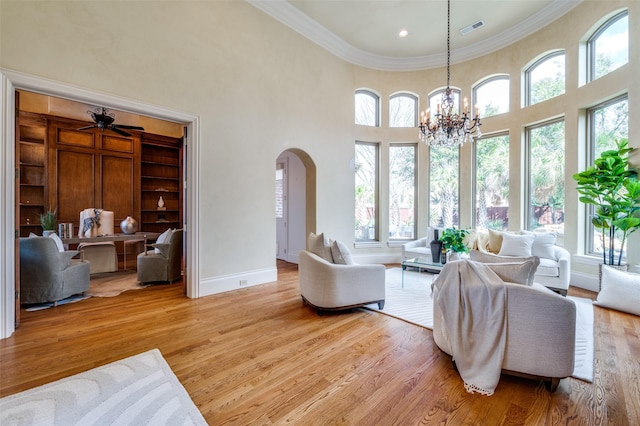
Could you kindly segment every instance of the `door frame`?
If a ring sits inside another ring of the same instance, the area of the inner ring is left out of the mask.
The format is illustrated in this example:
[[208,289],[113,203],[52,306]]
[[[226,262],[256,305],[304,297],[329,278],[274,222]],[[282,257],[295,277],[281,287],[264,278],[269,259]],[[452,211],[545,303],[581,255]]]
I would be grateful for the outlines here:
[[196,298],[200,296],[198,236],[199,224],[198,206],[199,194],[199,172],[200,118],[196,115],[79,87],[11,70],[0,68],[1,99],[0,108],[0,126],[3,130],[1,135],[0,162],[3,172],[0,176],[0,186],[4,195],[0,199],[0,281],[0,339],[10,337],[15,330],[15,271],[16,255],[14,246],[15,232],[15,204],[16,200],[15,181],[15,92],[20,89],[85,103],[102,105],[106,107],[183,124],[188,130],[184,143],[190,149],[186,150],[185,165],[187,176],[184,187],[186,208],[183,220],[186,244],[185,265],[185,285],[187,297]]

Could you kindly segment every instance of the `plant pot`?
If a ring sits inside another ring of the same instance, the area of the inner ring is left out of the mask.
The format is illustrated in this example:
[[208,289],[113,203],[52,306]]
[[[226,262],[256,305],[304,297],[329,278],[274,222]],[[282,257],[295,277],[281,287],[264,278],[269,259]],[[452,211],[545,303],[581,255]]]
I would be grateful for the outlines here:
[[54,230],[43,230],[43,237],[47,237],[52,234],[56,233],[56,231]]
[[[610,267],[624,272],[628,271],[628,264],[624,264],[620,265],[605,265]],[[599,287],[598,291],[600,291],[602,287],[602,272],[603,264],[599,264],[598,273],[599,271]]]

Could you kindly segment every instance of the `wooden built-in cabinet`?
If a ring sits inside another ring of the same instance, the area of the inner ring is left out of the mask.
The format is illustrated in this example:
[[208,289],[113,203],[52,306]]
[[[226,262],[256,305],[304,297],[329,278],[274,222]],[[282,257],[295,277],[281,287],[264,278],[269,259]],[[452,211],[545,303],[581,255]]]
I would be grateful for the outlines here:
[[39,115],[20,112],[19,117],[19,123],[17,127],[18,137],[18,151],[16,156],[19,162],[19,184],[18,191],[20,227],[18,234],[22,237],[28,236],[31,232],[41,235],[42,231],[40,220],[40,215],[48,208],[47,175],[47,119]]
[[141,150],[141,230],[152,232],[162,232],[168,228],[180,228],[182,223],[183,187],[182,139],[166,137],[157,135],[143,134]]

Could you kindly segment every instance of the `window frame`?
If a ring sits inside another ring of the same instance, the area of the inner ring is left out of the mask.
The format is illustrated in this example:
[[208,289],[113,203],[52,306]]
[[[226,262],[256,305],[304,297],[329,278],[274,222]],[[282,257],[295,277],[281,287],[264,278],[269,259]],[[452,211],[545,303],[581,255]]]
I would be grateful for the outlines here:
[[[511,91],[510,82],[510,76],[507,74],[498,74],[489,77],[481,81],[477,84],[472,87],[472,105],[478,105],[478,98],[477,91],[484,86],[491,83],[502,80],[506,80],[508,84],[509,88],[509,100],[507,106],[507,110],[490,116],[482,115],[478,109],[478,111],[483,118],[490,117],[497,115],[509,113],[510,111],[510,89]],[[473,111],[474,118],[476,114],[476,109],[474,106]]]
[[[524,97],[525,102],[523,106],[531,106],[552,99],[556,98],[561,95],[566,93],[566,54],[565,50],[557,50],[546,54],[542,56],[536,60],[528,67],[526,69],[524,73],[525,90]],[[541,65],[545,62],[558,56],[565,56],[564,89],[562,93],[553,97],[537,102],[534,104],[531,103],[531,74],[537,67]]]
[[[601,26],[596,29],[586,42],[587,60],[587,82],[591,82],[608,74],[618,68],[616,68],[599,77],[595,77],[596,67],[596,54],[595,50],[596,46],[596,42],[600,36],[621,19],[627,17],[628,21],[628,9],[625,9],[606,20]],[[628,37],[629,26],[627,24],[627,35]],[[627,64],[629,63],[627,58]]]
[[[368,89],[357,89],[354,94],[354,124],[371,127],[376,127],[376,128],[380,127],[381,117],[381,104],[380,95],[373,91]],[[355,108],[356,106],[355,99],[357,95],[366,95],[374,99],[375,103],[375,121],[374,125],[366,124],[362,124],[356,123],[356,117]]]
[[[510,150],[510,136],[508,131],[506,131],[488,135],[484,135],[474,143],[472,152],[473,160],[472,166],[473,170],[472,203],[473,214],[472,215],[472,224],[474,228],[478,227],[477,221],[478,217],[478,202],[477,191],[478,187],[477,176],[478,169],[477,148],[478,144],[483,142],[485,140],[506,137],[508,149],[507,156],[507,161],[509,160]],[[507,169],[509,173],[509,181],[508,185],[509,187],[511,177],[510,168],[507,164]],[[507,198],[507,207],[509,207],[509,198]],[[508,228],[508,222],[507,227],[500,230],[506,231]],[[507,222],[508,220],[508,212],[507,214]]]
[[[389,143],[389,163],[391,158],[391,149],[399,147],[413,147],[413,225],[412,236],[407,238],[395,237],[389,237],[389,241],[395,242],[400,241],[410,241],[416,239],[417,236],[418,208],[418,143]],[[391,168],[389,164],[389,188],[391,184]],[[388,195],[389,203],[389,209],[390,211],[391,194],[390,189]],[[389,214],[389,221],[388,225],[390,228],[391,222]]]
[[[418,126],[419,102],[419,97],[413,93],[405,92],[399,92],[394,94],[389,97],[389,128],[409,128]],[[391,105],[392,100],[398,98],[402,97],[411,99],[414,103],[413,114],[413,126],[391,126],[391,111],[392,110]]]
[[[373,205],[374,211],[373,217],[374,221],[374,237],[365,239],[361,238],[358,238],[358,233],[354,231],[355,242],[359,244],[366,243],[378,243],[380,240],[380,162],[380,143],[376,142],[368,142],[356,140],[354,150],[354,160],[355,158],[355,151],[358,145],[374,147],[375,151],[374,167],[375,167],[373,180],[374,192],[374,201]],[[358,172],[357,163],[355,163],[356,168],[354,175],[354,204],[358,204],[355,201],[355,183],[356,175]],[[357,211],[354,211],[354,221],[358,220],[355,215]]]

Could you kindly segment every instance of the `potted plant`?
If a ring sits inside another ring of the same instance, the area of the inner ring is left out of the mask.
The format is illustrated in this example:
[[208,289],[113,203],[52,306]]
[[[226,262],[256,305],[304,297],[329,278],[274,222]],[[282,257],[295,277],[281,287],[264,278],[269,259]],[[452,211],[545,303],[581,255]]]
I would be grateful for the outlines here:
[[443,251],[450,252],[455,256],[452,257],[458,257],[460,253],[466,253],[469,251],[464,241],[466,236],[470,233],[468,230],[452,228],[446,228],[442,233],[439,239],[442,243]]
[[43,231],[43,236],[46,236],[54,232],[55,232],[56,222],[56,217],[57,209],[52,211],[49,207],[46,213],[40,214],[40,221]]
[[[579,201],[594,206],[594,213],[591,221],[595,228],[600,229],[602,234],[603,264],[621,266],[622,255],[628,236],[640,227],[640,184],[637,169],[629,165],[629,155],[633,148],[629,148],[627,138],[616,141],[617,149],[605,151],[594,161],[594,165],[579,173],[573,175],[573,179],[577,181],[577,190],[580,195]],[[619,254],[616,263],[615,258],[616,231],[620,232]]]

